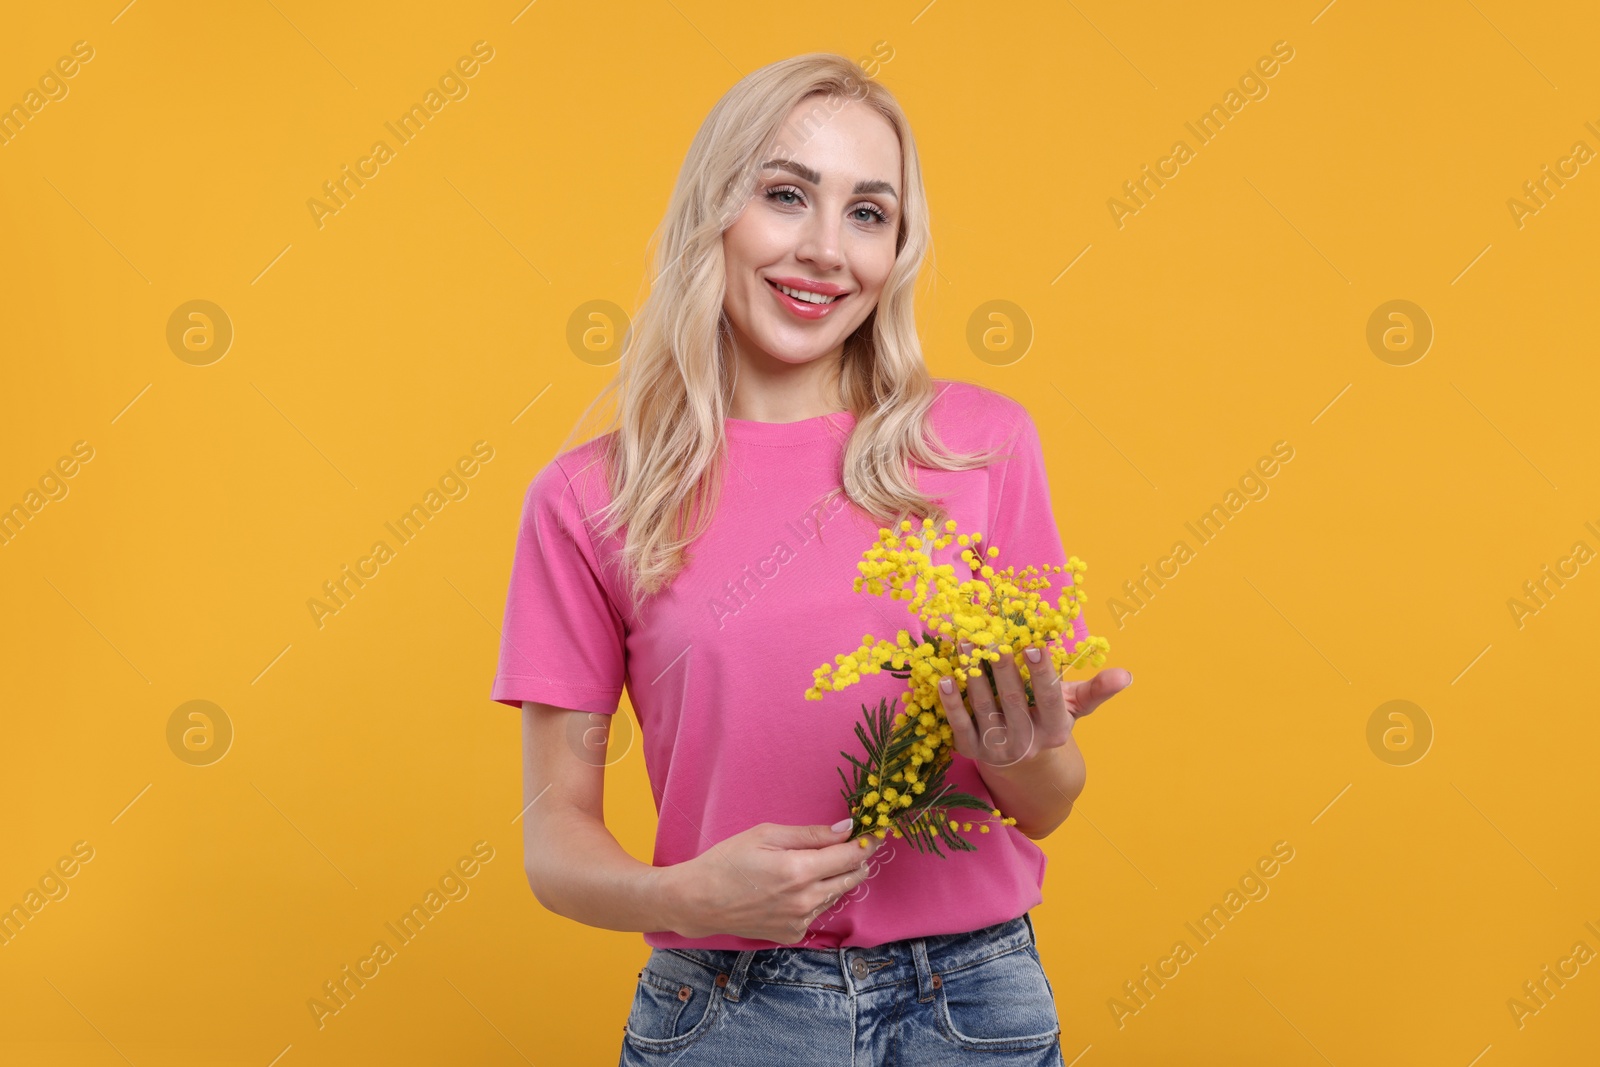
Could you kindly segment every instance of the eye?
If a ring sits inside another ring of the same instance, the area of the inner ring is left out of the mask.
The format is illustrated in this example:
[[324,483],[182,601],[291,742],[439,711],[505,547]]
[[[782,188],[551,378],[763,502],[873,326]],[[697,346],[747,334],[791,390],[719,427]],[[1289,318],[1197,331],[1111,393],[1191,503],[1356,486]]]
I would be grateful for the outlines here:
[[[767,189],[764,196],[767,201],[774,202],[786,207],[797,206],[805,201],[805,194],[790,184]],[[856,217],[856,221],[873,225],[883,225],[890,221],[886,212],[875,204],[870,202],[863,202],[851,209],[851,214]],[[868,212],[872,218],[860,218],[859,212]]]
[[889,221],[887,214],[875,204],[868,202],[864,202],[852,209],[853,212],[868,211],[874,216],[877,223],[883,224]]

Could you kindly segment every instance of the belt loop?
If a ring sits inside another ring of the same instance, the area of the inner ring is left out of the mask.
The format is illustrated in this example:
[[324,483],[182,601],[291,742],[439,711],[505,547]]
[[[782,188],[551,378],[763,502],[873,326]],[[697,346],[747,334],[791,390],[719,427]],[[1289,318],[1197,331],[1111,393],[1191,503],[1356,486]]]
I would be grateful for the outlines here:
[[739,1001],[751,962],[757,950],[741,950],[736,958],[729,975],[719,975],[717,984],[723,987],[723,995],[726,1000],[735,1002]]
[[1031,920],[1031,915],[1026,911],[1023,916],[1027,926],[1031,945],[1037,946],[1036,932]]
[[933,1000],[933,992],[936,987],[926,949],[926,939],[918,938],[910,941],[910,946],[917,977],[919,1003]]

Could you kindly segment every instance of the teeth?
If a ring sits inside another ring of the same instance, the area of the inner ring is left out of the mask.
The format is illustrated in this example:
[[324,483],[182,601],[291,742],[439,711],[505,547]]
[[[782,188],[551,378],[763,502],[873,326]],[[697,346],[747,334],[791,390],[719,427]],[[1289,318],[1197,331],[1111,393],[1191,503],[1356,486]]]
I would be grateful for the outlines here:
[[775,287],[785,294],[800,301],[818,304],[828,304],[833,302],[838,298],[834,296],[827,296],[802,290],[793,289],[774,282]]

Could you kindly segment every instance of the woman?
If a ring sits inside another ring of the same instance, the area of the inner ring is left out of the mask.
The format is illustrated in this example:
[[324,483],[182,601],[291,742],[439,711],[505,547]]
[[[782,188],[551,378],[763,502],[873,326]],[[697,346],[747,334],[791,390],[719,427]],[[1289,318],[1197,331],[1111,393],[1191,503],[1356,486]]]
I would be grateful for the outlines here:
[[[1045,855],[1033,842],[1064,821],[1085,780],[1070,725],[1131,681],[1125,670],[1062,684],[1045,659],[1032,673],[1039,706],[1029,708],[1010,656],[997,663],[998,696],[979,678],[968,685],[977,725],[957,694],[944,698],[957,753],[947,779],[1006,812],[973,852],[925,856],[892,837],[856,842],[835,780],[864,703],[898,696],[904,684],[884,673],[818,704],[801,699],[815,666],[872,633],[893,635],[910,621],[896,603],[850,592],[858,559],[883,524],[921,517],[980,533],[1020,563],[1064,565],[1036,429],[1021,404],[977,385],[929,378],[915,329],[912,289],[930,240],[916,147],[899,104],[843,57],[812,53],[773,64],[746,76],[715,105],[690,147],[659,234],[652,290],[636,319],[611,386],[617,409],[612,431],[558,455],[529,485],[514,562],[493,699],[523,709],[526,865],[534,894],[548,909],[597,928],[643,932],[650,951],[624,1028],[622,1064],[935,1064],[978,1057],[987,1064],[1060,1064],[1059,1023],[1027,911],[1040,901]],[[652,865],[630,858],[605,827],[601,808],[606,730],[625,685],[636,713],[659,820]]]

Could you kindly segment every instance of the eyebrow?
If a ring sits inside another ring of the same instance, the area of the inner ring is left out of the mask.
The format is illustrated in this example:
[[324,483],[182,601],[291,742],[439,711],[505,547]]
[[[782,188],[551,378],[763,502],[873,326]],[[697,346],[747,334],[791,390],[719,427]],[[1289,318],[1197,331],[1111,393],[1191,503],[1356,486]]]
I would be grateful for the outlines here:
[[[786,170],[814,185],[821,184],[821,174],[800,162],[786,159],[774,159],[761,164],[761,170]],[[852,195],[872,193],[884,193],[898,200],[897,193],[889,182],[878,180],[864,180],[856,183],[852,190]]]

